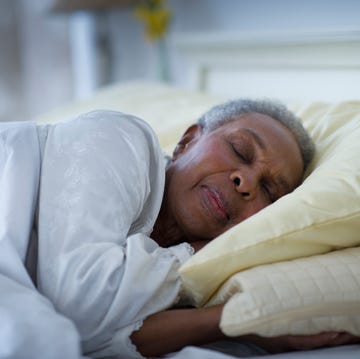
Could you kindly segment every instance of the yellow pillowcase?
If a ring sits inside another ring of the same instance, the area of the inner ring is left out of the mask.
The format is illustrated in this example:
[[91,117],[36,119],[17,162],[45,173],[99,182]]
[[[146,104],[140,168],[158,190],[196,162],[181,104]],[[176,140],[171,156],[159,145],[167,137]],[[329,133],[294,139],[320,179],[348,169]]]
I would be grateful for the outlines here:
[[257,265],[324,253],[337,249],[360,245],[360,102],[353,101],[332,105],[319,103],[303,107],[296,111],[303,121],[317,145],[317,154],[302,185],[292,192],[217,238],[190,259],[180,270],[185,286],[195,305],[200,306],[206,303],[229,277],[240,271]]

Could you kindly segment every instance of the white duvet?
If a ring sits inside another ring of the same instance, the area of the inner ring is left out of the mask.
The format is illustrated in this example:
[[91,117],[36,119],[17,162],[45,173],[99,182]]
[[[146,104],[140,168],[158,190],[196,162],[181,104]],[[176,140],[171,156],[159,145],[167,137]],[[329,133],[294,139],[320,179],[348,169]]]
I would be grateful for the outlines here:
[[40,172],[40,154],[36,128],[33,124],[14,123],[10,124],[0,124],[0,253],[0,358],[25,358],[29,359],[41,357],[46,347],[46,359],[81,358],[78,332],[71,321],[55,312],[52,304],[37,292],[24,266],[25,257],[36,203]]
[[[141,358],[129,338],[130,334],[142,325],[142,321],[150,314],[168,308],[178,299],[181,284],[177,269],[191,255],[190,246],[184,244],[167,249],[159,247],[149,236],[161,204],[165,173],[162,152],[154,134],[144,122],[118,112],[98,111],[80,117],[73,121],[39,128],[32,124],[0,124],[1,173],[0,302],[0,358],[80,358],[80,347],[92,357]],[[31,251],[26,255],[36,208],[38,208],[38,256]],[[37,291],[24,265],[25,261],[33,268],[37,267]]]

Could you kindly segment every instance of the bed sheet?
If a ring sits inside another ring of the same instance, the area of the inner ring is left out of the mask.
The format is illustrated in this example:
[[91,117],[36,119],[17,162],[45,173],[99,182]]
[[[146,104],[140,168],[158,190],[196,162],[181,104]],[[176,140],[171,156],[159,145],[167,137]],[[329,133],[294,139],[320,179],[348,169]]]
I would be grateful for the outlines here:
[[189,346],[178,352],[167,356],[167,358],[176,359],[225,359],[240,358],[263,359],[335,359],[360,359],[360,345],[347,345],[333,348],[325,348],[316,350],[292,352],[270,355],[256,355],[256,356],[245,354],[242,356],[234,356],[215,351],[213,350]]

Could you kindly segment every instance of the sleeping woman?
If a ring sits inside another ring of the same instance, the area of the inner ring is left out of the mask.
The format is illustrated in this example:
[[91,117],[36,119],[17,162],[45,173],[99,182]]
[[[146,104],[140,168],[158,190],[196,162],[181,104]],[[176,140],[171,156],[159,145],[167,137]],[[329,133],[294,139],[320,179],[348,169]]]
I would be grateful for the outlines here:
[[[158,356],[176,351],[188,345],[198,345],[225,339],[219,328],[222,306],[207,308],[168,309],[185,301],[178,269],[191,255],[217,236],[290,192],[300,184],[304,171],[314,154],[314,144],[296,117],[282,105],[268,101],[236,100],[217,106],[203,115],[198,122],[186,130],[169,160],[165,159],[155,135],[145,122],[133,116],[113,111],[95,111],[58,124],[41,126],[30,123],[4,123],[0,125],[1,234],[0,239],[0,310],[2,321],[0,333],[0,357],[15,358],[78,358],[82,356],[116,358],[141,358],[145,356]],[[298,344],[313,347],[335,343],[331,333],[303,339],[291,337],[293,348]],[[267,341],[252,337],[257,344],[270,348]],[[278,342],[279,348],[289,341],[287,336]]]

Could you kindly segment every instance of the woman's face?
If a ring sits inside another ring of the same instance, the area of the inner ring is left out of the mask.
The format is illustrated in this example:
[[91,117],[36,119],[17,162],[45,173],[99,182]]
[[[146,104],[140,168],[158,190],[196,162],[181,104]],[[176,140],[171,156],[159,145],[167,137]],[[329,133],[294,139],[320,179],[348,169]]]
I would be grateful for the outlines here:
[[166,207],[178,227],[190,242],[201,239],[212,239],[275,201],[282,196],[290,192],[301,183],[303,172],[303,164],[299,147],[292,133],[277,121],[264,115],[256,113],[252,113],[241,116],[211,132],[205,132],[198,126],[191,126],[181,140],[174,152],[173,160],[167,172],[167,180],[165,194]]

